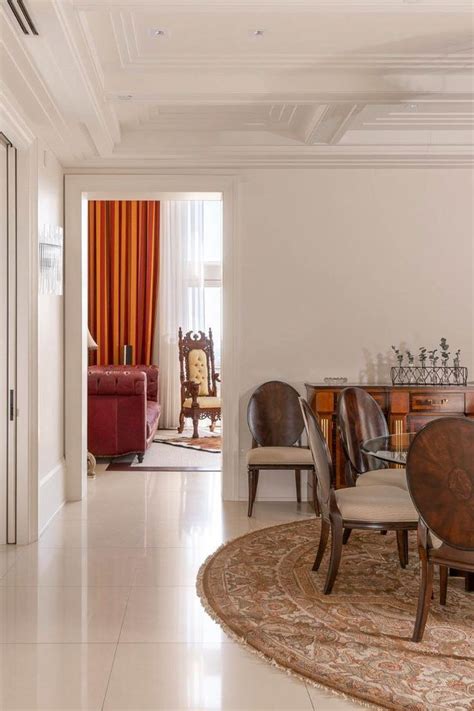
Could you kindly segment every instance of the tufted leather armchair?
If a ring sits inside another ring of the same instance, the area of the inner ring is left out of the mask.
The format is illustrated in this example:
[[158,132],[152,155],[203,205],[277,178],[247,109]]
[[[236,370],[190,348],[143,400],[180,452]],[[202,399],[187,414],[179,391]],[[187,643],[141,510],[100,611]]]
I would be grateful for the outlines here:
[[147,448],[153,440],[158,424],[160,415],[159,392],[159,371],[156,365],[119,366],[92,366],[88,372],[88,450],[96,456],[110,457],[136,453],[141,463]]

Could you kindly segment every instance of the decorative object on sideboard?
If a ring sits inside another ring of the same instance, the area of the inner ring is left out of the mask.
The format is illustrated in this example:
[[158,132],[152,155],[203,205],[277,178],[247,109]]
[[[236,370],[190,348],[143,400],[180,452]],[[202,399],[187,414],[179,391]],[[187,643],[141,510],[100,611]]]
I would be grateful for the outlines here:
[[59,295],[63,295],[63,228],[58,226],[54,227],[46,224],[41,227],[39,238],[39,294]]
[[347,377],[325,377],[324,379],[324,383],[328,385],[334,385],[338,386],[345,385],[348,381]]
[[[447,339],[443,337],[440,341],[439,348],[428,349],[424,346],[419,348],[418,365],[415,365],[415,358],[410,350],[406,350],[405,354],[409,365],[404,365],[404,355],[399,349],[392,345],[391,347],[399,364],[391,368],[392,385],[467,385],[468,369],[460,365],[460,349],[456,350],[451,365],[449,363],[451,353]],[[437,364],[441,357],[441,365]],[[425,365],[428,359],[429,365]]]

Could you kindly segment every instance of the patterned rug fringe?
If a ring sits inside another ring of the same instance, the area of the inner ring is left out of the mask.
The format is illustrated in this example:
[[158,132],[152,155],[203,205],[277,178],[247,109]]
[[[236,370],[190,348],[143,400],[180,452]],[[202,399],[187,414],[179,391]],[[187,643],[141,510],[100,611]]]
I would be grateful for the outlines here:
[[[215,612],[209,603],[203,587],[203,581],[205,570],[208,565],[219,552],[228,545],[246,537],[248,533],[230,539],[221,545],[212,553],[208,556],[199,569],[196,582],[196,590],[201,603],[207,613],[223,630],[230,638],[244,647],[248,651],[286,674],[314,687],[330,693],[335,696],[352,702],[363,708],[373,709],[379,711],[388,707],[378,705],[365,701],[329,686],[325,685],[292,670],[288,667],[281,664],[271,657],[262,652],[256,648],[243,637],[234,632]],[[288,524],[284,523],[255,530],[269,530],[281,527]]]

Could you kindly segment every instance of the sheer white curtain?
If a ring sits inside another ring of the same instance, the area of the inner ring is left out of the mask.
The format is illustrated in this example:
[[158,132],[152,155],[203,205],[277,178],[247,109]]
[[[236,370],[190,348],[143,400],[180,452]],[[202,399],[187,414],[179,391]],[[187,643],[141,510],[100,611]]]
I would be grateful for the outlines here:
[[179,412],[181,407],[178,350],[178,327],[182,327],[184,332],[191,330],[204,330],[204,202],[195,200],[161,201],[160,260],[160,275],[158,305],[158,362],[161,374],[160,383],[161,416],[159,425],[164,428],[177,428]]

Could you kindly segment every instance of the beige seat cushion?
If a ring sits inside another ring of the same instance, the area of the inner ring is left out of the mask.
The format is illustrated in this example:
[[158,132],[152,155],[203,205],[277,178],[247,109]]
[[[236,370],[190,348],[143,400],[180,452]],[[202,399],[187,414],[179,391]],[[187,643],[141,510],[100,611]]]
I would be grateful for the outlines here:
[[394,486],[375,486],[353,487],[337,490],[335,494],[338,506],[344,519],[366,522],[410,522],[417,523],[419,517],[408,493]]
[[385,486],[394,486],[404,490],[408,491],[405,469],[387,468],[388,469],[371,470],[359,476],[356,481],[356,486],[380,485]]
[[[197,399],[198,403],[201,408],[211,409],[212,408],[221,408],[221,400],[219,397],[205,396],[201,397],[200,395]],[[182,407],[186,408],[190,408],[192,405],[192,398],[186,398]]]
[[247,454],[247,465],[280,465],[308,466],[309,468],[313,466],[313,461],[311,453],[308,448],[298,447],[294,446],[290,447],[272,447],[257,447],[250,450]]

